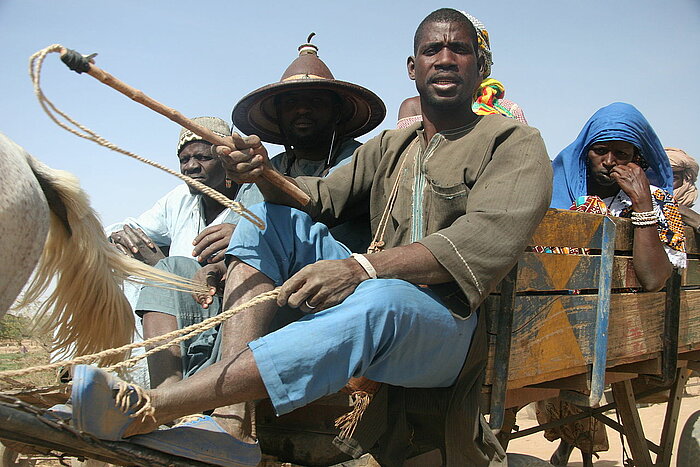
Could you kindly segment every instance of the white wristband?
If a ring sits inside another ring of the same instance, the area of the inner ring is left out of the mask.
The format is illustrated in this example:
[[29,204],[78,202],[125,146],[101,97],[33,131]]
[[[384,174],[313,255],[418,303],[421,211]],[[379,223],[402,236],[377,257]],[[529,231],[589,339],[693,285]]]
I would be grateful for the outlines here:
[[366,272],[371,279],[377,279],[377,273],[375,269],[371,263],[364,255],[357,253],[352,253],[351,255],[360,265]]

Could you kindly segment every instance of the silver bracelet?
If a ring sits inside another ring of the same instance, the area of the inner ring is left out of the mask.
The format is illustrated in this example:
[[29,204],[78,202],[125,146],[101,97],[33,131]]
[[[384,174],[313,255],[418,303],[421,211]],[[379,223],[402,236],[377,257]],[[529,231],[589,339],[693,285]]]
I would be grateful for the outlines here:
[[377,279],[377,273],[375,269],[371,263],[364,255],[357,253],[352,253],[351,255],[360,265],[366,272],[368,276],[372,279]]

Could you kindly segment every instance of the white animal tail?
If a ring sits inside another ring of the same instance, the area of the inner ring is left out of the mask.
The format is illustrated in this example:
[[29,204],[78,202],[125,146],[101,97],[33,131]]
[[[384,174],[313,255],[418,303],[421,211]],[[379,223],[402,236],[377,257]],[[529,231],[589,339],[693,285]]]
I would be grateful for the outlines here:
[[[19,306],[35,301],[47,292],[55,278],[55,287],[39,310],[39,328],[54,335],[54,348],[63,354],[76,356],[95,353],[105,349],[117,347],[131,342],[135,330],[133,312],[121,289],[122,281],[126,279],[144,282],[186,292],[203,292],[203,286],[195,284],[190,280],[156,269],[124,255],[110,245],[95,211],[90,207],[87,194],[80,188],[77,178],[68,172],[52,169],[29,156],[28,162],[41,185],[51,209],[50,227],[45,246],[37,267]],[[100,363],[109,364],[121,360],[124,356]]]

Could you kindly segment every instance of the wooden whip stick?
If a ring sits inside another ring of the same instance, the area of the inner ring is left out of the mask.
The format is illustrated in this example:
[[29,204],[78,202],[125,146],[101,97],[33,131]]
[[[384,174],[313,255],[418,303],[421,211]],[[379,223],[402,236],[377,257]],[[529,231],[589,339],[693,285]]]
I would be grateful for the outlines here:
[[[176,110],[166,106],[137,89],[130,86],[101,69],[91,62],[92,56],[86,56],[83,63],[86,69],[79,71],[69,65],[70,68],[79,73],[83,71],[105,84],[139,103],[164,116],[201,137],[213,145],[226,146],[233,150],[239,150],[248,148],[238,148],[235,144],[187,118]],[[278,172],[264,167],[262,176],[303,206],[307,205],[310,199],[308,195]],[[72,51],[63,47],[60,54],[62,59]]]

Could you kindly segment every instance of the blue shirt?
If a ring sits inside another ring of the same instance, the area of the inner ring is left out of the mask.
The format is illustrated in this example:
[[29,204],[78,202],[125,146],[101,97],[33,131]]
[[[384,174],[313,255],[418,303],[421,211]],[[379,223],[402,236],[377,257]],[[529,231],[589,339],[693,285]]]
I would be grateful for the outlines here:
[[[369,218],[363,219],[351,219],[330,229],[335,239],[342,243],[354,252],[365,253],[371,239],[371,233],[369,227]],[[324,176],[325,177],[343,165],[350,163],[354,151],[362,144],[352,138],[345,141],[340,145],[335,163]],[[264,201],[262,194],[254,183],[242,185],[235,200],[247,207]],[[279,172],[284,172],[288,162],[287,155],[284,151],[271,159],[271,163]],[[240,217],[237,213],[232,213],[233,223],[237,223]],[[315,174],[305,174],[313,176]]]

